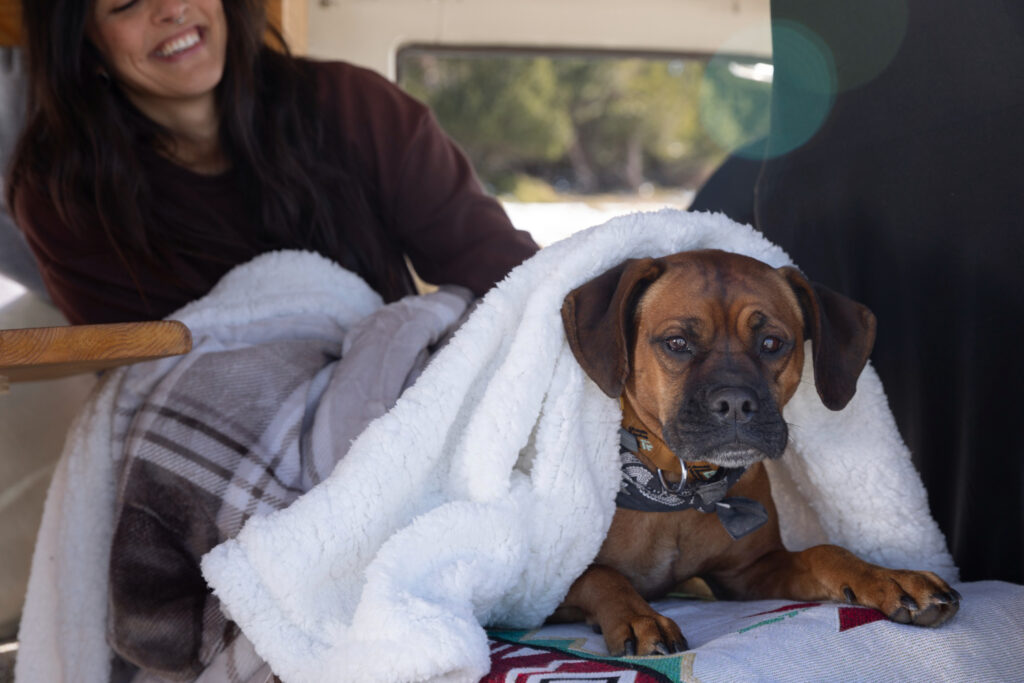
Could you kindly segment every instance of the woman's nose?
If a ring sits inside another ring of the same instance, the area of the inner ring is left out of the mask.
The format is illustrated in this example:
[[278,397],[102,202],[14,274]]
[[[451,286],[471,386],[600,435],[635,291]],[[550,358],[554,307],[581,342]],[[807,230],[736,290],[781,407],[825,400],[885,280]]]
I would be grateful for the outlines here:
[[189,4],[184,0],[157,0],[157,10],[154,16],[154,20],[159,23],[167,23],[180,25],[186,23]]

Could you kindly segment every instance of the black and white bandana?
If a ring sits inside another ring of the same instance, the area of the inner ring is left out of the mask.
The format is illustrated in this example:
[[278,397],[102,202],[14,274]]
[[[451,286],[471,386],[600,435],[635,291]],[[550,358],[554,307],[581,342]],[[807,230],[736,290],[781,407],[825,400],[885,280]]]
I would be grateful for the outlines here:
[[721,468],[707,478],[695,478],[678,489],[671,489],[661,476],[661,471],[653,472],[636,456],[638,438],[623,428],[620,432],[620,445],[622,478],[616,501],[617,507],[648,512],[676,511],[693,508],[705,513],[716,513],[723,526],[735,541],[759,528],[768,520],[767,512],[759,502],[744,497],[725,497],[728,491],[744,473],[746,468]]

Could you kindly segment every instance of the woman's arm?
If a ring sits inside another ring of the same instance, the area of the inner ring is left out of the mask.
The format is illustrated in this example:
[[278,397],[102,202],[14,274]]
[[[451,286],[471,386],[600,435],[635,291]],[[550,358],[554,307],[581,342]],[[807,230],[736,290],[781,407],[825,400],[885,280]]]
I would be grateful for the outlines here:
[[128,273],[114,251],[105,241],[101,233],[88,235],[77,232],[64,222],[43,188],[22,182],[16,193],[12,213],[36,259],[42,279],[54,304],[72,324],[99,323],[148,320],[160,317],[146,312]]
[[371,200],[390,235],[397,240],[420,276],[428,282],[460,284],[481,295],[539,248],[527,232],[515,230],[499,202],[484,192],[465,154],[442,130],[428,108],[380,76],[368,70],[342,64],[326,65],[334,82],[326,87],[338,89],[325,100],[328,107],[336,106],[342,136],[365,175]]

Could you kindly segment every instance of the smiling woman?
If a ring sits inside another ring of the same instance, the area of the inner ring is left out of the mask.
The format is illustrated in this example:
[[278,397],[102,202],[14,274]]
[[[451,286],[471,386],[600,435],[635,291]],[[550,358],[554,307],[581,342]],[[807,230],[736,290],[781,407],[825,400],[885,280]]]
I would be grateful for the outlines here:
[[[276,27],[287,39],[293,50],[300,54],[304,52],[308,42],[306,26],[307,20],[307,9],[305,0],[267,0],[267,17],[269,24]],[[22,43],[21,28],[21,0],[0,0],[0,46],[13,46]]]
[[269,250],[295,247],[319,252],[360,275],[389,301],[414,291],[405,256],[428,282],[464,284],[480,294],[536,248],[526,234],[515,232],[498,203],[484,195],[466,158],[447,138],[426,109],[380,77],[351,65],[298,59],[265,45],[266,13],[261,0],[99,0],[87,6],[68,0],[37,0],[25,7],[31,87],[37,101],[15,155],[7,189],[10,204],[37,258],[52,299],[73,323],[158,319],[207,292],[230,268]]
[[226,170],[227,164],[219,138],[219,122],[214,90],[221,80],[224,71],[227,31],[221,0],[97,0],[87,21],[86,35],[102,57],[101,73],[117,81],[124,94],[143,114],[172,133],[171,157],[181,165],[199,173],[216,173]]

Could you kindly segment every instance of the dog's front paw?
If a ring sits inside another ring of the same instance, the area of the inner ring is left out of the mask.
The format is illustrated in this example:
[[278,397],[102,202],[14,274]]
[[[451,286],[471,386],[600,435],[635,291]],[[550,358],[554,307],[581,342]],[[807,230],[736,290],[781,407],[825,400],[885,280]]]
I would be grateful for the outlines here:
[[677,624],[673,620],[658,613],[651,607],[644,609],[629,609],[610,617],[605,617],[597,625],[603,636],[610,654],[614,656],[651,655],[667,655],[685,651],[688,647],[686,640]]
[[869,579],[843,586],[843,595],[848,602],[878,609],[891,620],[899,623],[933,627],[941,625],[955,615],[959,608],[960,594],[934,573],[925,571],[880,569]]

